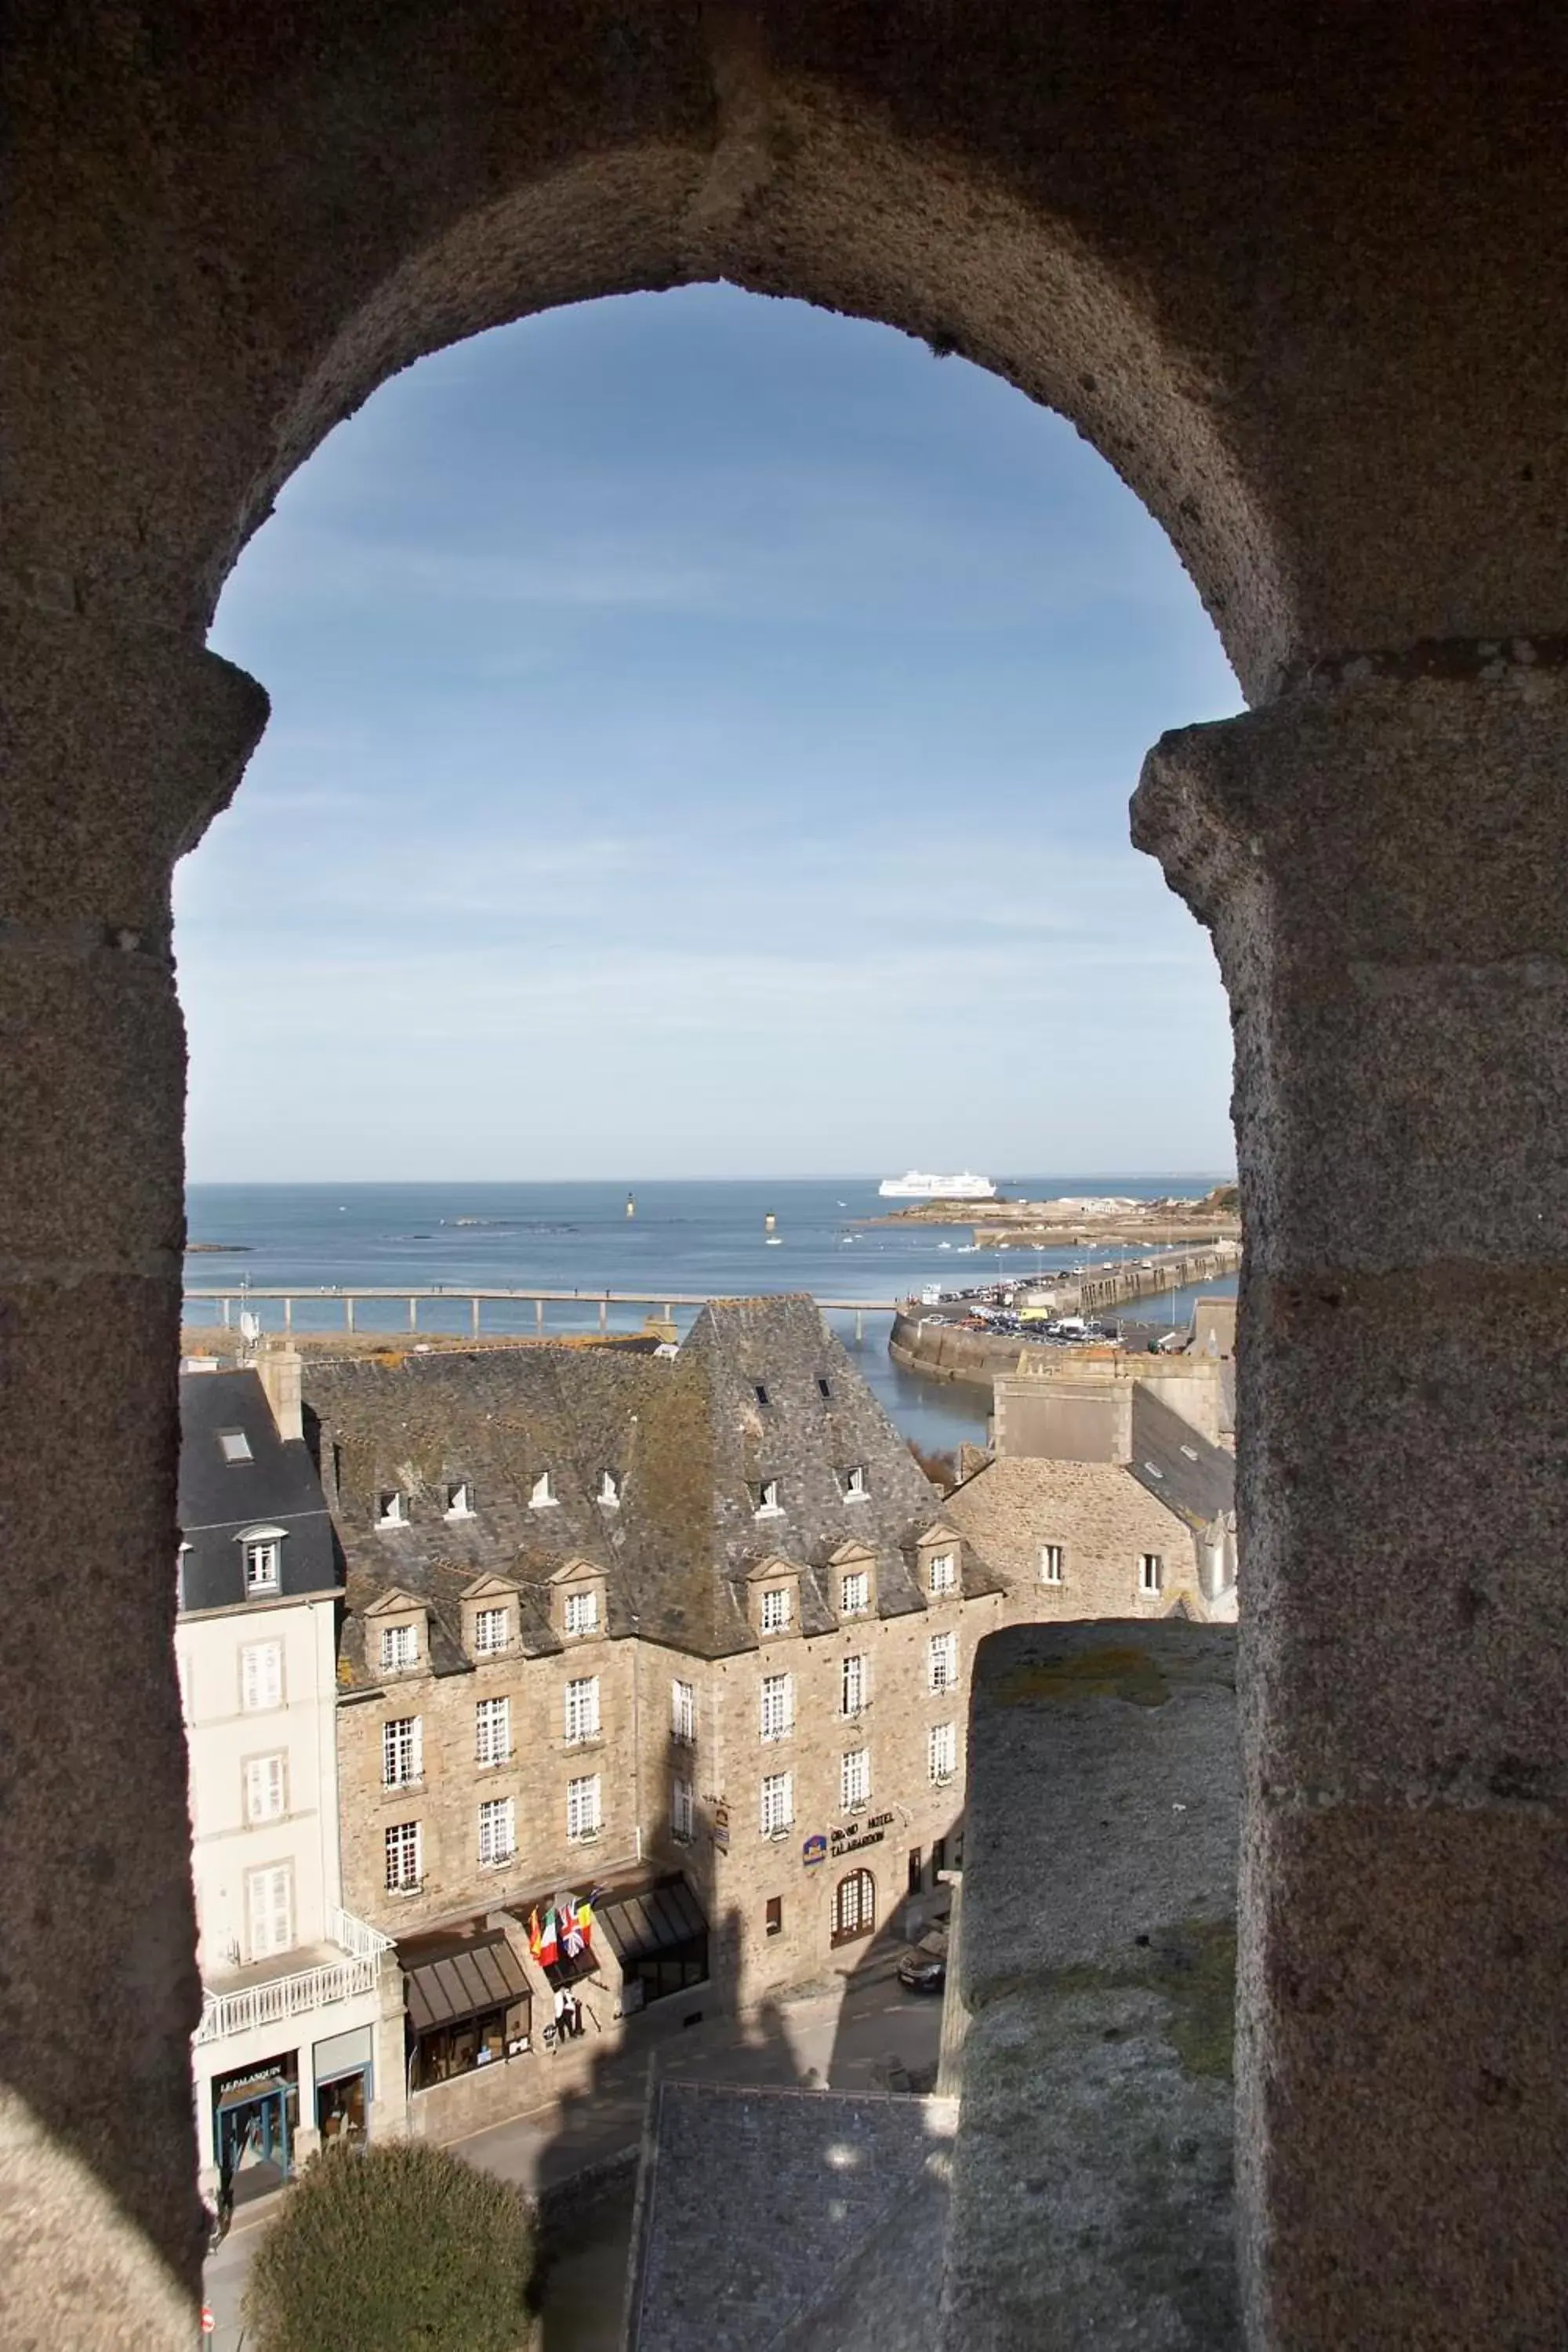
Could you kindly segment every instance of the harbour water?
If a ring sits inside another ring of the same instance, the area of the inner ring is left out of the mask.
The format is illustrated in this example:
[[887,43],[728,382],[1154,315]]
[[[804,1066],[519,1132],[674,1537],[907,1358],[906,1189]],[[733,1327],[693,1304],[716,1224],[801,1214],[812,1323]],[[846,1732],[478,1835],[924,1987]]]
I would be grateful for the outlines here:
[[[187,1201],[190,1240],[187,1284],[239,1295],[251,1287],[348,1288],[405,1286],[451,1289],[453,1302],[420,1301],[422,1330],[466,1332],[469,1286],[552,1287],[582,1296],[548,1307],[548,1331],[596,1329],[599,1293],[614,1289],[731,1296],[799,1290],[835,1298],[894,1301],[936,1281],[953,1288],[1116,1255],[1118,1249],[969,1251],[969,1228],[865,1223],[886,1213],[875,1176],[779,1181],[331,1185],[191,1185]],[[942,1449],[984,1434],[984,1401],[904,1374],[887,1358],[888,1315],[866,1314],[858,1349],[852,1312],[829,1317],[897,1424],[920,1445]],[[1011,1176],[998,1186],[1008,1196],[1197,1194],[1222,1178],[1205,1174],[1148,1178],[1060,1174]],[[407,1332],[406,1308],[394,1297],[356,1307],[357,1328]],[[482,1313],[487,1332],[534,1329],[531,1305],[488,1300]],[[298,1330],[342,1329],[341,1304],[300,1298],[292,1313]],[[1141,1309],[1149,1320],[1187,1319],[1192,1295],[1179,1293]],[[608,1309],[611,1329],[638,1329],[646,1309],[626,1306]],[[281,1328],[281,1304],[255,1301],[263,1328]],[[216,1322],[219,1309],[192,1301],[187,1320]]]

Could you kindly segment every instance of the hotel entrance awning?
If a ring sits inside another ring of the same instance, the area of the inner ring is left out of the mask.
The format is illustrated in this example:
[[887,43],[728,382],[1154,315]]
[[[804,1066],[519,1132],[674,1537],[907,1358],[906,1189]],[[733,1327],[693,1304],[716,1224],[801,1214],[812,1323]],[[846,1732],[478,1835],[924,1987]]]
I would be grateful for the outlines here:
[[641,1893],[602,1901],[595,1914],[623,1968],[640,1960],[657,1958],[663,1952],[706,1935],[708,1924],[698,1901],[684,1880],[678,1876],[665,1879]]

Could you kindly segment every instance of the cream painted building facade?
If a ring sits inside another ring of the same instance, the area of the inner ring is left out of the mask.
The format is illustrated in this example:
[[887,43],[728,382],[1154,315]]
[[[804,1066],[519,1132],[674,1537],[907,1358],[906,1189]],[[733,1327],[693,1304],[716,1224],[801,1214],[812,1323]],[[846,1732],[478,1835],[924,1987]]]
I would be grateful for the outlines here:
[[401,1992],[387,1938],[342,1907],[336,1740],[336,1667],[342,1582],[324,1500],[298,1425],[297,1363],[291,1358],[258,1371],[187,1372],[182,1380],[180,1609],[174,1635],[186,1738],[203,2013],[192,2051],[202,2186],[209,2197],[256,2169],[258,2181],[287,2175],[325,2137],[362,2137],[401,2127],[405,2110]]

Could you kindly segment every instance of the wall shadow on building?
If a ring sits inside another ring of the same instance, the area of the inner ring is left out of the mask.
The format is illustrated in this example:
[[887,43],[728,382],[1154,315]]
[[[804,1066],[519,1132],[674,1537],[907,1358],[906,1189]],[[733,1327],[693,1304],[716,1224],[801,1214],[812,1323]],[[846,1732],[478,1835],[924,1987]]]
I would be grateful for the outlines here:
[[674,1836],[672,1785],[694,1774],[693,1749],[668,1734],[659,1753],[663,1795],[644,1841],[647,1881],[679,1873],[699,1900],[708,1925],[709,1971],[706,1982],[663,1993],[615,2026],[615,1995],[602,1969],[583,1982],[584,2034],[544,2053],[542,2013],[536,2033],[542,2065],[571,2066],[577,2077],[563,2090],[537,2165],[542,2212],[539,2352],[619,2352],[639,2154],[654,2078],[666,2074],[720,2082],[795,2087],[809,2077],[798,2065],[780,2006],[767,2001],[742,2020],[737,2013],[744,1923],[737,1906],[715,1907],[714,1823],[700,1805],[689,1840]]
[[[945,1925],[951,1906],[951,1890],[942,1885],[938,1872],[962,1866],[964,1816],[959,1810],[940,1839],[921,1850],[920,1886],[913,1882],[913,1849],[892,1843],[834,1864],[835,1889],[852,1866],[869,1867],[877,1891],[876,1924],[873,1933],[853,1950],[853,1966],[848,1966],[827,2074],[828,2084],[835,2089],[923,2093],[935,2086],[935,2060],[913,2064],[892,2044],[899,2037],[889,2024],[885,2050],[868,2052],[876,2032],[860,1998],[880,1984],[889,1987],[889,2002],[931,2002],[934,2022],[940,2007],[941,1992],[905,1991],[897,1982],[898,1961],[932,1928]],[[846,1969],[850,1948],[840,1945],[835,1956],[838,1968]]]

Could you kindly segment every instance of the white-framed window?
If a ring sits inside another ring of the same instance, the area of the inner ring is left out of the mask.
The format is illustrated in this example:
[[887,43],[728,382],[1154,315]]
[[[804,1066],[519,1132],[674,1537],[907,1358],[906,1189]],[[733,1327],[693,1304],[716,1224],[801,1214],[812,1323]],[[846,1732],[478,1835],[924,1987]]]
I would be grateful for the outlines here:
[[383,1785],[389,1788],[411,1785],[422,1779],[422,1717],[388,1719],[383,1725]]
[[602,1825],[600,1777],[593,1775],[569,1780],[567,1794],[567,1834],[570,1842],[579,1842],[597,1836]]
[[618,1507],[621,1500],[620,1481],[617,1474],[606,1468],[601,1472],[597,1497],[600,1505],[605,1507]]
[[393,1893],[416,1892],[422,1882],[422,1825],[417,1822],[403,1822],[388,1826],[384,1832],[384,1883],[386,1891]]
[[286,1811],[286,1759],[282,1753],[247,1759],[244,1769],[245,1817],[248,1822],[258,1823],[280,1819]]
[[245,1645],[241,1651],[241,1707],[246,1713],[272,1710],[283,1705],[283,1645],[279,1640]]
[[251,1872],[247,1874],[247,1902],[250,1960],[259,1960],[289,1950],[293,1943],[293,1890],[291,1864],[281,1864]]
[[695,1828],[695,1802],[693,1784],[690,1780],[678,1777],[671,1782],[671,1833],[676,1842],[689,1844],[693,1839]]
[[844,1753],[841,1758],[840,1803],[844,1811],[864,1805],[868,1800],[870,1790],[870,1758],[868,1749],[862,1748]]
[[758,1403],[761,1407],[767,1408],[770,1402],[769,1392],[765,1383],[755,1383],[754,1388],[754,1393]]
[[769,1836],[778,1835],[787,1831],[793,1823],[793,1776],[788,1771],[764,1776],[761,1784],[760,1824],[762,1834]]
[[931,1555],[929,1565],[929,1588],[932,1594],[950,1593],[957,1587],[957,1570],[955,1554],[950,1552],[942,1552]]
[[247,1595],[274,1593],[280,1590],[280,1539],[273,1535],[257,1535],[244,1539],[244,1580]]
[[384,1670],[405,1668],[416,1664],[418,1655],[417,1628],[413,1622],[382,1628],[380,1637],[380,1664]]
[[476,1762],[482,1766],[493,1766],[506,1761],[511,1753],[510,1697],[500,1696],[479,1701],[476,1706]]
[[777,1478],[770,1478],[762,1482],[758,1490],[758,1500],[754,1515],[758,1517],[782,1515],[781,1486]]
[[568,1634],[587,1634],[596,1631],[599,1618],[598,1592],[595,1590],[567,1594],[565,1601],[564,1617],[565,1630]]
[[760,1735],[763,1741],[776,1741],[791,1735],[794,1727],[794,1699],[793,1678],[790,1675],[770,1675],[763,1677],[760,1691]]
[[858,1654],[844,1657],[841,1663],[841,1685],[840,1714],[846,1717],[858,1717],[865,1707],[867,1690],[866,1664],[864,1656]]
[[929,1779],[933,1784],[946,1782],[954,1777],[956,1769],[956,1726],[950,1722],[931,1727],[928,1738],[928,1764]]
[[239,1465],[250,1462],[254,1457],[247,1435],[241,1430],[226,1430],[218,1433],[218,1442],[226,1464]]
[[867,1613],[869,1603],[869,1573],[864,1570],[843,1573],[840,1585],[840,1615],[852,1616]]
[[478,1654],[486,1655],[497,1654],[507,1647],[509,1640],[509,1611],[504,1605],[477,1609],[474,1620],[474,1647]]
[[471,1485],[468,1480],[451,1482],[447,1488],[446,1517],[449,1519],[465,1519],[474,1517]]
[[929,1649],[930,1688],[935,1693],[955,1688],[958,1679],[958,1647],[956,1632],[948,1632],[931,1636]]
[[384,1528],[408,1525],[407,1496],[400,1490],[384,1490],[379,1494],[377,1526]]
[[671,1737],[681,1745],[694,1746],[696,1738],[696,1711],[694,1685],[677,1679],[671,1683]]
[[556,1507],[559,1501],[552,1490],[551,1471],[545,1469],[532,1481],[530,1496],[530,1507],[538,1509]]
[[568,1743],[579,1743],[600,1736],[600,1684],[597,1675],[569,1680],[564,1688],[563,1719],[564,1736]]
[[761,1627],[765,1633],[786,1630],[791,1621],[791,1591],[788,1586],[767,1588],[763,1593],[761,1604]]
[[1065,1582],[1065,1547],[1060,1544],[1049,1543],[1040,1548],[1040,1580],[1043,1584],[1059,1586]]
[[829,1378],[823,1376],[818,1376],[817,1384],[819,1394],[824,1401],[830,1401],[832,1394],[831,1383]]
[[1143,1594],[1159,1593],[1163,1588],[1163,1556],[1153,1553],[1140,1554],[1139,1575],[1139,1589]]
[[494,1866],[510,1860],[516,1850],[514,1800],[510,1796],[480,1801],[479,1808],[479,1862],[481,1866]]
[[863,1465],[851,1465],[844,1473],[844,1498],[846,1502],[869,1498],[866,1469]]

